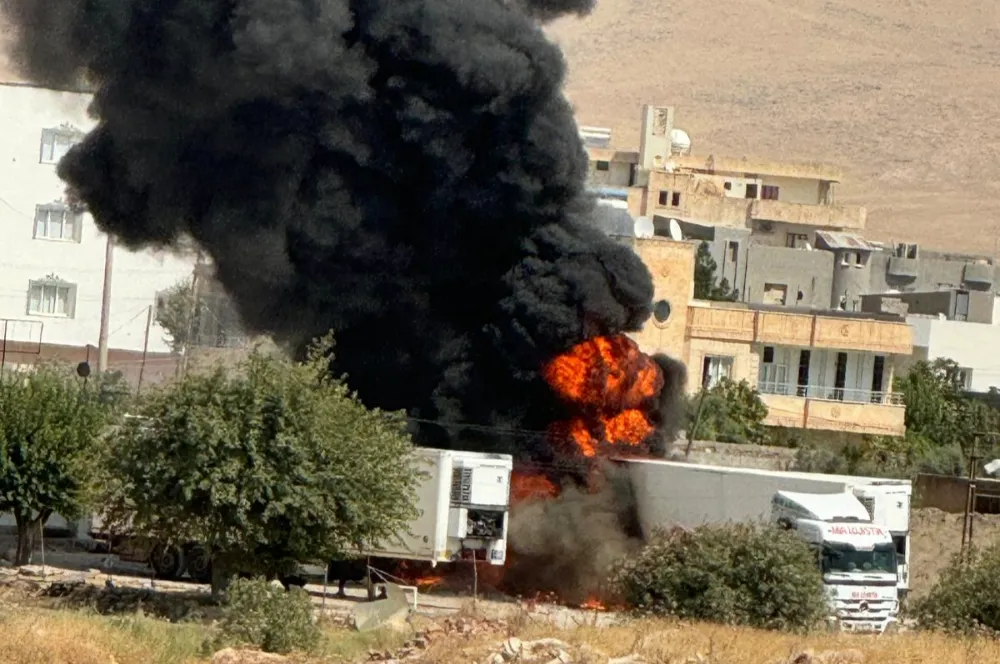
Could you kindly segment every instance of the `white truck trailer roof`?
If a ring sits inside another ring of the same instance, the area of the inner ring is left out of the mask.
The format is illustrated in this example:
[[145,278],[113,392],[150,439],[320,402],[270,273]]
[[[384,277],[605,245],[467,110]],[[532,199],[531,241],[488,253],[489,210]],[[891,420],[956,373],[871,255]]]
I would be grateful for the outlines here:
[[[652,529],[674,524],[689,527],[710,523],[767,520],[770,515],[772,498],[779,491],[831,494],[844,493],[857,486],[884,481],[871,478],[703,465],[654,459],[620,459],[628,467],[643,532],[648,538]],[[909,481],[896,481],[891,484],[909,485]]]
[[790,491],[778,491],[775,498],[785,501],[786,506],[793,508],[803,518],[821,521],[845,521],[854,520],[866,522],[870,520],[870,516],[864,507],[853,494],[847,492],[827,494],[788,492]]

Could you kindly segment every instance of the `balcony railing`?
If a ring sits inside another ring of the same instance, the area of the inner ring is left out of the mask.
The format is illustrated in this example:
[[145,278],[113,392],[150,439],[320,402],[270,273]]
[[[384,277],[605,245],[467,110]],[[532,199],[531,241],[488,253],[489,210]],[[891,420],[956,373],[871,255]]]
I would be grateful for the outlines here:
[[892,405],[903,405],[903,395],[899,393],[880,391],[840,388],[831,386],[811,385],[800,385],[793,383],[780,383],[768,381],[759,381],[757,390],[762,394],[768,394],[853,403]]

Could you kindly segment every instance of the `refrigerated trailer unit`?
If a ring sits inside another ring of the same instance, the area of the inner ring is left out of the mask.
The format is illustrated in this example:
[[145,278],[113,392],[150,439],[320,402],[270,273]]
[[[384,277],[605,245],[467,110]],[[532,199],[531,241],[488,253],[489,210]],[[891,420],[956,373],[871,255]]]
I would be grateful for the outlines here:
[[421,448],[415,453],[421,471],[426,474],[417,487],[417,508],[421,513],[409,526],[408,530],[375,547],[363,549],[360,555],[430,562],[434,564],[458,560],[464,551],[471,551],[477,558],[495,565],[503,565],[506,560],[506,548],[509,517],[510,484],[513,461],[511,455],[493,454]]
[[[457,561],[467,552],[494,565],[504,565],[506,558],[511,479],[513,458],[509,455],[420,448],[414,448],[413,453],[420,476],[416,488],[416,508],[419,514],[401,532],[374,547],[351,551],[354,557],[422,561],[435,566],[439,563]],[[206,583],[211,577],[211,553],[198,542],[176,543],[155,542],[136,537],[123,537],[115,550],[125,559],[148,560],[160,578],[177,579],[185,575]],[[92,545],[110,538],[99,515],[93,515],[81,529],[79,538]]]

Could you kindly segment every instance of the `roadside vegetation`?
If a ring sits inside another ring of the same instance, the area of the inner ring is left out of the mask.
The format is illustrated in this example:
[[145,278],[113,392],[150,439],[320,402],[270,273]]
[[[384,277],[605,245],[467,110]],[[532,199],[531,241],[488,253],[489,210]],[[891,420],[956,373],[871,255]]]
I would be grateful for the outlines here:
[[958,633],[987,633],[996,638],[1000,633],[1000,553],[1000,543],[983,549],[974,549],[964,558],[955,557],[928,594],[918,600],[912,608],[912,614],[923,627]]
[[367,409],[341,380],[331,376],[328,369],[333,340],[328,338],[315,343],[303,363],[256,351],[234,368],[192,373],[164,388],[150,392],[134,406],[132,416],[112,435],[102,505],[112,526],[167,543],[200,542],[211,554],[213,591],[220,592],[236,574],[250,574],[272,579],[293,572],[297,561],[333,559],[362,544],[371,545],[399,531],[415,514],[416,469],[412,466],[411,443],[403,414]]
[[780,630],[805,630],[817,626],[826,614],[825,591],[817,568],[815,555],[802,539],[768,524],[730,524],[703,526],[692,530],[678,529],[660,532],[636,554],[621,561],[612,574],[612,581],[627,606],[638,615],[689,619]]
[[[508,631],[448,636],[434,642],[419,661],[428,664],[466,664],[470,661],[486,661],[486,657],[470,660],[470,653],[484,653],[509,634],[522,639],[557,638],[577,649],[597,650],[616,658],[636,653],[650,662],[723,662],[727,664],[793,663],[801,652],[837,653],[843,656],[825,661],[861,661],[885,664],[911,664],[915,662],[1000,662],[1000,641],[982,636],[949,636],[941,633],[915,632],[879,637],[818,633],[804,635],[674,620],[637,620],[610,627],[585,625],[560,629],[539,621],[510,619]],[[176,624],[141,616],[107,618],[83,612],[61,612],[28,609],[0,614],[0,635],[4,664],[186,664],[202,664],[212,660],[202,649],[202,643],[213,635],[211,628],[196,624]],[[370,651],[382,652],[396,648],[409,636],[387,631],[361,633],[334,626],[323,626],[321,642],[313,652],[293,655],[288,661],[303,664],[339,664],[370,661]],[[246,658],[244,662],[265,661]]]

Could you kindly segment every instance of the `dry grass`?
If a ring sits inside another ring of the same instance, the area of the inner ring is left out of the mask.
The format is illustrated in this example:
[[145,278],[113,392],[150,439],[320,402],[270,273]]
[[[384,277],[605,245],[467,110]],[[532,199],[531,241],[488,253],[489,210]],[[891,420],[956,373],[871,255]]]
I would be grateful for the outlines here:
[[[582,626],[569,630],[560,630],[527,621],[513,629],[522,640],[555,636],[577,647],[585,645],[614,657],[636,652],[643,654],[649,661],[666,664],[683,662],[700,654],[706,662],[720,664],[769,664],[804,650],[857,650],[864,653],[866,662],[884,664],[962,664],[1000,662],[1000,642],[983,639],[961,639],[932,634],[909,633],[878,638],[828,634],[798,636],[706,625],[665,622],[641,622],[619,627]],[[192,664],[205,661],[198,652],[208,630],[199,625],[177,625],[142,617],[111,619],[83,613],[25,609],[0,616],[0,664]],[[309,663],[364,661],[369,648],[384,649],[397,646],[401,637],[384,634],[361,634],[330,629],[320,652]],[[456,637],[435,643],[420,661],[429,664],[464,664],[481,661],[498,635],[482,635],[469,640]]]
[[600,0],[592,16],[558,21],[548,31],[563,46],[569,66],[568,94],[581,123],[613,127],[616,146],[637,148],[641,103],[675,104],[678,125],[691,132],[696,153],[830,161],[848,169],[848,178],[838,191],[839,202],[867,205],[872,238],[912,239],[926,246],[982,253],[996,252],[1000,234],[1000,125],[993,120],[1000,111],[1000,98],[995,94],[1000,53],[994,0],[881,0],[798,0],[789,3],[766,0],[720,3],[691,0]]
[[21,609],[0,613],[0,664],[185,664],[196,661],[197,654],[206,634],[204,629],[196,625],[178,625],[139,616],[113,619],[80,612],[63,612]]
[[[958,664],[1000,662],[1000,642],[979,638],[961,639],[926,633],[907,633],[882,637],[823,634],[801,636],[702,624],[688,624],[654,621],[618,627],[580,627],[570,630],[556,630],[542,626],[534,626],[519,630],[517,635],[524,640],[547,637],[559,638],[576,647],[585,645],[613,657],[640,652],[648,661],[665,664],[681,664],[700,655],[707,664],[767,664],[784,661],[794,654],[809,650],[814,652],[856,650],[864,654],[865,662],[883,664]],[[422,661],[428,664],[462,664],[483,659],[481,653],[497,638],[483,638],[477,643],[457,644],[453,642],[436,644]]]

